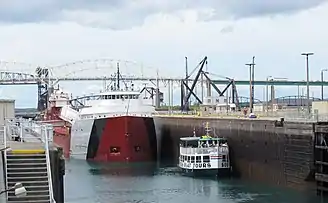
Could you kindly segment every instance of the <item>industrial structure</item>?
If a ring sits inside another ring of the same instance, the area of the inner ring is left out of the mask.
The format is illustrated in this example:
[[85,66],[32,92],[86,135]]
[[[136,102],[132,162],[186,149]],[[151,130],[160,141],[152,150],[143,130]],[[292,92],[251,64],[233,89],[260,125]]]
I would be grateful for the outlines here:
[[[134,75],[121,75],[122,80],[133,81],[138,81],[148,83],[154,86],[146,86],[141,90],[151,97],[160,98],[154,102],[157,108],[158,108],[163,100],[164,95],[159,90],[159,82],[172,89],[172,83],[179,84],[181,88],[181,110],[188,110],[191,96],[195,98],[199,104],[203,103],[204,92],[202,92],[202,96],[195,94],[195,87],[200,84],[202,87],[205,83],[207,88],[207,96],[210,96],[212,87],[219,96],[223,96],[227,92],[228,88],[231,88],[231,95],[230,100],[237,105],[237,109],[249,105],[250,100],[256,102],[256,98],[244,97],[237,94],[237,87],[241,85],[251,85],[252,90],[254,90],[254,86],[271,86],[272,88],[275,86],[305,86],[308,84],[311,86],[328,86],[328,82],[322,81],[299,81],[277,80],[258,80],[254,81],[244,80],[235,80],[228,77],[225,77],[221,79],[211,79],[210,77],[211,73],[203,69],[207,64],[207,57],[205,57],[192,72],[188,73],[187,57],[186,60],[186,77],[173,77],[157,76],[155,77],[150,74],[138,76]],[[90,76],[90,74],[84,75],[78,74],[85,70],[82,66],[86,61],[79,61],[60,66],[46,67],[37,66],[34,71],[14,71],[16,70],[8,71],[11,69],[9,68],[2,69],[0,66],[0,86],[5,85],[37,85],[38,89],[38,102],[37,107],[38,111],[42,111],[47,108],[47,102],[49,95],[55,85],[62,81],[114,81],[117,76],[113,75],[104,74],[100,76]],[[71,73],[60,77],[54,73],[62,71],[64,70],[59,68],[61,67],[68,71],[72,65],[78,68],[73,75]],[[87,63],[102,61],[109,61],[113,64],[114,60],[88,60]],[[225,85],[227,86],[221,91],[216,85]],[[97,69],[96,65],[89,65],[89,70]],[[78,99],[83,99],[83,97],[72,99],[72,102],[78,103]],[[173,95],[169,94],[170,100],[172,100]],[[10,65],[10,63],[6,63],[6,67]],[[105,69],[112,65],[109,65],[104,68]],[[275,101],[279,101],[279,99],[275,99]]]
[[[224,95],[230,86],[232,87],[232,103],[236,104],[238,109],[240,110],[240,106],[239,105],[237,89],[235,83],[236,82],[232,79],[227,77],[227,79],[226,83],[228,83],[225,88],[221,91],[216,85],[210,78],[208,75],[208,72],[204,71],[204,67],[207,62],[207,57],[205,57],[196,67],[192,72],[192,73],[198,69],[197,73],[192,83],[191,87],[188,86],[188,79],[192,76],[188,74],[188,70],[185,80],[181,80],[181,110],[184,111],[188,111],[189,109],[189,100],[192,94],[198,102],[199,104],[203,104],[204,100],[204,94],[203,85],[204,77],[206,81],[207,93],[207,97],[211,97],[212,91],[211,92],[211,87],[213,87],[216,92],[217,92],[219,96],[224,96]],[[196,85],[199,80],[200,76],[201,78],[202,92],[201,98],[200,99],[194,91]]]

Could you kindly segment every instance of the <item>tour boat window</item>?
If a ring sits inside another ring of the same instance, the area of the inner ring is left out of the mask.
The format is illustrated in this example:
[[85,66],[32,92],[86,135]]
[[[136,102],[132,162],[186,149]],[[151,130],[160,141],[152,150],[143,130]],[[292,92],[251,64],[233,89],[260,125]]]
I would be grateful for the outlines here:
[[116,95],[116,99],[119,99],[119,95]]
[[203,162],[207,163],[210,162],[210,156],[203,156]]
[[196,156],[196,163],[201,163],[201,156]]
[[190,159],[191,159],[189,155],[187,158],[188,163],[189,161],[190,163]]
[[185,144],[187,144],[187,147],[191,147],[194,148],[198,147],[198,141],[196,140],[193,140],[189,141]]
[[129,95],[129,99],[132,99],[132,95]]
[[128,99],[128,95],[124,95],[124,99]]
[[117,147],[114,146],[110,147],[110,153],[115,154],[119,154],[120,152],[120,147]]
[[222,155],[223,162],[224,161],[226,161],[226,155]]
[[195,161],[195,156],[191,156],[191,163],[194,163]]
[[139,146],[135,146],[134,148],[136,152],[140,152],[141,151],[141,147]]

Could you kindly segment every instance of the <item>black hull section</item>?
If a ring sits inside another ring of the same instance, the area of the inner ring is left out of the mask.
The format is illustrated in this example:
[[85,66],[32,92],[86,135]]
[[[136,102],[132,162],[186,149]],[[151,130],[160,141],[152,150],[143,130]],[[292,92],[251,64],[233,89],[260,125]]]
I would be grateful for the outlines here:
[[195,170],[181,169],[183,173],[183,175],[190,177],[221,177],[223,178],[230,177],[231,173],[231,170],[229,169],[225,169],[226,168],[222,169],[213,169]]

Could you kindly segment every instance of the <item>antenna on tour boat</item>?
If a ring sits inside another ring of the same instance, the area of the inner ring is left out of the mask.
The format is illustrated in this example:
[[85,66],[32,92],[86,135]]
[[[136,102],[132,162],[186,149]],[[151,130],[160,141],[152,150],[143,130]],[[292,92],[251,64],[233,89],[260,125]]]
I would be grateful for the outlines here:
[[212,131],[210,129],[209,122],[206,122],[205,124],[205,128],[206,136],[209,136],[209,132]]

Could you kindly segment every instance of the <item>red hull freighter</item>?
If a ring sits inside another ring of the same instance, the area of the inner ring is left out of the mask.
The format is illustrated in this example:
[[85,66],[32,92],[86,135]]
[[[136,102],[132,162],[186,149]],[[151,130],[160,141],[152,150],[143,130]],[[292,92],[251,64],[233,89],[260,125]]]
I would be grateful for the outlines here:
[[[50,105],[44,117],[45,122],[54,123],[54,142],[63,148],[65,157],[106,162],[148,162],[155,161],[157,157],[157,140],[153,117],[152,116],[155,111],[153,104],[152,98],[142,97],[141,91],[133,91],[133,85],[129,88],[125,86],[123,91],[120,86],[119,76],[118,78],[115,84],[101,93],[91,95],[80,98],[80,108],[71,105],[69,94],[62,91],[59,88],[53,92],[49,99]],[[118,69],[117,74],[120,74]]]

